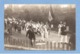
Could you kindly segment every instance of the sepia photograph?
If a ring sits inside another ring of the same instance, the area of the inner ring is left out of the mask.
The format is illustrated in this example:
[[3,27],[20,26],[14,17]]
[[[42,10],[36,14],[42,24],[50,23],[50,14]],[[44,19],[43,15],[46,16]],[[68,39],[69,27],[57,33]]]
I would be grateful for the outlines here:
[[4,49],[7,50],[61,50],[59,51],[64,50],[68,51],[75,50],[76,50],[76,5],[74,4],[4,4]]

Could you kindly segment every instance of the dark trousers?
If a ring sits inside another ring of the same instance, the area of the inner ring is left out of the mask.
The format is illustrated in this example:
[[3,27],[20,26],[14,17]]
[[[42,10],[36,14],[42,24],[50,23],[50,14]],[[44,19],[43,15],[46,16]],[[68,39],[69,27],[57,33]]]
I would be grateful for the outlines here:
[[29,38],[30,45],[33,47],[34,45],[35,47],[35,38]]

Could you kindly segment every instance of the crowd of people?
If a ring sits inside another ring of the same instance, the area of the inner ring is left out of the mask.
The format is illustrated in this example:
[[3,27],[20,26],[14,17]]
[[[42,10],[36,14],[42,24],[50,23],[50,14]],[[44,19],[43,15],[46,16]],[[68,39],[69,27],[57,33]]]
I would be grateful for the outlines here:
[[[31,20],[29,21],[21,20],[13,18],[5,18],[5,22],[4,20],[5,25],[5,29],[7,32],[7,34],[8,32],[11,36],[14,29],[16,33],[17,32],[21,33],[22,30],[25,30],[26,34],[26,37],[28,37],[30,41],[30,43],[33,47],[33,41],[35,44],[36,39],[36,35],[39,36],[41,36],[41,40],[44,41],[45,41],[45,39],[49,38],[50,33],[51,29],[52,27],[53,29],[53,25],[51,25],[51,28],[48,23],[39,22],[35,22]],[[70,43],[69,42],[70,37],[67,35],[67,34],[69,30],[69,26],[66,25],[66,22],[63,22],[61,20],[58,26],[58,33],[57,31],[59,38],[60,36],[61,40],[60,42]]]
[[32,44],[32,40],[35,40],[35,35],[40,36],[41,36],[41,40],[44,41],[46,37],[46,39],[47,39],[49,35],[49,26],[46,22],[45,24],[42,22],[35,22],[31,20],[30,21],[20,20],[18,18],[18,20],[14,18],[10,19],[12,18],[9,18],[5,19],[5,30],[6,30],[8,34],[12,35],[14,29],[16,33],[17,32],[21,33],[22,30],[25,30],[26,34],[26,36],[28,36],[31,41]]

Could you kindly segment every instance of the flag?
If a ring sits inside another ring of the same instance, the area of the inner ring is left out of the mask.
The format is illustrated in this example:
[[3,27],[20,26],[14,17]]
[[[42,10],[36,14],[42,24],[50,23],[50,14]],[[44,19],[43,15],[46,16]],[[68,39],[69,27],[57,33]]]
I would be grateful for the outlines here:
[[50,11],[49,10],[48,20],[51,21],[53,20],[53,18]]

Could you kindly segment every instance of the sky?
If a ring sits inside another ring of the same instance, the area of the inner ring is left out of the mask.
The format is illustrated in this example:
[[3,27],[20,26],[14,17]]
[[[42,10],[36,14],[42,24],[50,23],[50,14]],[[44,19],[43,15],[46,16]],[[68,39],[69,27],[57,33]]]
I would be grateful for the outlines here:
[[[28,6],[28,5],[33,6],[31,5],[38,6],[42,6],[51,5],[49,4],[12,4],[13,5],[11,6],[16,6],[21,7],[25,5]],[[71,5],[72,8],[75,8],[75,5],[73,4],[50,4],[53,6],[58,5],[62,8],[65,8]],[[12,5],[10,4],[5,4],[4,6],[5,10],[9,5]]]

